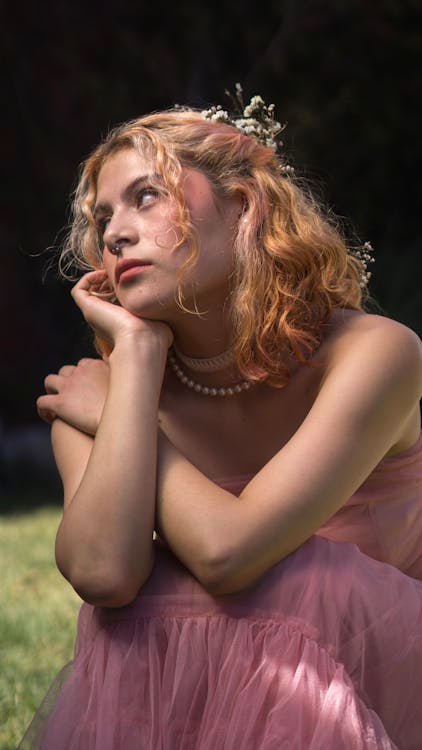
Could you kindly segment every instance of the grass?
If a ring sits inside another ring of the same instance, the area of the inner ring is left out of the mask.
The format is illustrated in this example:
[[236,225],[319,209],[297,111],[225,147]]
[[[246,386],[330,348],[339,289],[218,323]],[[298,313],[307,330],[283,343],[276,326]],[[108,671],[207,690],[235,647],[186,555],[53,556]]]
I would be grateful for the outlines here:
[[0,518],[0,715],[0,750],[14,750],[55,675],[65,663],[71,659],[76,627],[76,620],[80,600],[56,569],[54,559],[54,539],[61,513],[58,508],[44,508],[20,514],[5,516]]

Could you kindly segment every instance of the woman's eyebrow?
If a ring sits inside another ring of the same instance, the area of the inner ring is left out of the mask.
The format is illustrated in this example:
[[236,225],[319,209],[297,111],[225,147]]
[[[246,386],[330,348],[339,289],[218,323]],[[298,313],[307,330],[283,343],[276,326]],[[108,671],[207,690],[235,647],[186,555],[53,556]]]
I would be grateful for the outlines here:
[[[136,178],[126,186],[122,194],[123,199],[126,200],[132,198],[137,191],[146,184],[151,183],[163,182],[162,176],[156,173],[147,173]],[[102,214],[110,212],[111,208],[110,204],[106,202],[102,202],[95,205],[93,212],[94,220],[100,214]]]

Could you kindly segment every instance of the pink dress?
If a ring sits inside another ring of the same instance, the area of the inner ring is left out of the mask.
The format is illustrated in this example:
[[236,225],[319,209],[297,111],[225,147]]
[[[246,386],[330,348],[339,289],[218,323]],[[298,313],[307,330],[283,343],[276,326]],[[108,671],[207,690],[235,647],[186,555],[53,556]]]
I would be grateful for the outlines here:
[[[422,484],[422,439],[413,449],[395,458],[384,460],[347,504],[309,541],[265,574],[257,584],[238,594],[214,597],[207,593],[166,548],[157,541],[157,560],[151,577],[132,604],[119,610],[102,609],[86,604],[81,606],[74,660],[59,679],[19,747],[46,750],[393,750],[419,750],[422,746],[422,583],[394,567],[399,564],[414,575],[421,571],[421,514],[418,510]],[[218,482],[233,491],[240,492],[248,476]]]

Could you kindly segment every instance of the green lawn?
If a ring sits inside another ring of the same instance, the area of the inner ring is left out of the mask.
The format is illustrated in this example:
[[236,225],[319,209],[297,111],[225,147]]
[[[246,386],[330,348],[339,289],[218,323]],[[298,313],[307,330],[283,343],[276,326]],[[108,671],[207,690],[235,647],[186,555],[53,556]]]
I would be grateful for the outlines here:
[[0,516],[0,569],[1,573],[0,602],[0,750],[14,750],[55,675],[64,664],[71,659],[76,626],[76,620],[80,600],[56,569],[54,559],[54,539],[61,513],[59,509],[45,508],[16,515]]

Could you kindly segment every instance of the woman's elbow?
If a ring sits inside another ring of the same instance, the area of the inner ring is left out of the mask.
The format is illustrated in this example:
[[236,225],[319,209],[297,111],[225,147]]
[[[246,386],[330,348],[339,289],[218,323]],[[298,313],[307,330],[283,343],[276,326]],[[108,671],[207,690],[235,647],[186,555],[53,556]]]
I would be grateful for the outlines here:
[[247,588],[256,580],[257,576],[252,576],[238,566],[235,565],[233,560],[229,558],[212,558],[203,561],[196,572],[196,576],[204,589],[214,596],[219,596],[237,593]]
[[220,554],[208,557],[202,560],[201,564],[194,573],[204,588],[213,596],[218,596],[238,593],[246,590],[257,583],[273,566],[289,555],[292,550],[286,549],[282,555],[279,549],[276,560],[269,557],[257,557],[246,555],[240,550],[232,549]]
[[141,586],[135,590],[125,586],[104,588],[88,583],[88,585],[80,585],[77,583],[72,583],[73,588],[83,601],[94,606],[104,608],[119,608],[129,605],[133,602],[137,595]]
[[152,564],[144,568],[142,572],[135,576],[133,574],[119,575],[112,573],[92,573],[88,574],[84,571],[73,570],[68,573],[61,571],[82,600],[94,606],[108,608],[117,608],[126,606],[132,603],[148,579],[152,569]]

